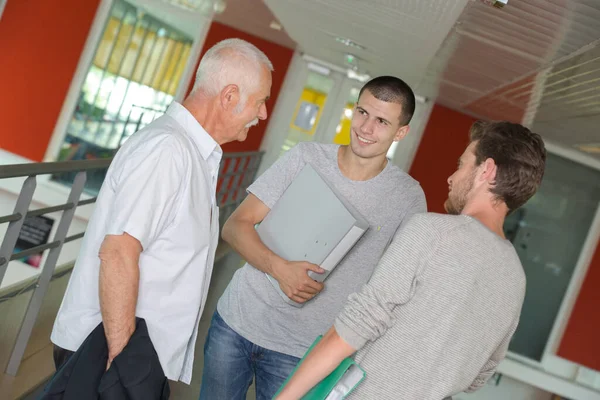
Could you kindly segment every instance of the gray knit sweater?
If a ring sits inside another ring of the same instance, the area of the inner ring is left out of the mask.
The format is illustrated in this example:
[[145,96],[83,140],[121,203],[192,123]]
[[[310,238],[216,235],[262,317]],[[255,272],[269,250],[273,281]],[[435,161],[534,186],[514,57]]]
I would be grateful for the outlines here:
[[525,276],[519,259],[511,243],[497,236],[475,219],[465,216],[452,216],[430,213],[416,215],[399,231],[381,260],[371,279],[359,293],[352,294],[335,324],[338,334],[358,351],[356,361],[366,370],[367,376],[348,399],[368,399],[439,400],[457,393],[476,390],[484,384],[504,357],[510,340],[517,326],[525,291]]

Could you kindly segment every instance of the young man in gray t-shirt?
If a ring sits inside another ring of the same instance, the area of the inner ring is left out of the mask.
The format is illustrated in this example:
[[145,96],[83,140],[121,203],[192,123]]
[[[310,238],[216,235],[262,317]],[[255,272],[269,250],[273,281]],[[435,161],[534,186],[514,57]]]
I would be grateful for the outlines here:
[[[368,281],[379,259],[400,225],[412,215],[427,211],[424,195],[419,183],[387,160],[386,155],[392,143],[401,139],[408,133],[408,124],[415,108],[414,94],[408,85],[396,77],[378,77],[366,84],[361,91],[352,119],[351,142],[349,146],[302,143],[290,150],[248,188],[249,195],[223,227],[223,237],[248,263],[238,270],[219,301],[205,345],[205,360],[200,399],[244,399],[248,388],[255,378],[257,400],[271,399],[315,338],[329,327],[342,308],[348,296]],[[323,284],[308,277],[308,271],[323,272],[318,266],[305,262],[291,262],[278,257],[261,242],[254,228],[267,214],[306,163],[310,165],[329,181],[369,222],[370,228],[336,268]],[[297,308],[286,303],[267,279],[265,271],[276,279],[284,293],[294,301],[304,303],[303,307]]]

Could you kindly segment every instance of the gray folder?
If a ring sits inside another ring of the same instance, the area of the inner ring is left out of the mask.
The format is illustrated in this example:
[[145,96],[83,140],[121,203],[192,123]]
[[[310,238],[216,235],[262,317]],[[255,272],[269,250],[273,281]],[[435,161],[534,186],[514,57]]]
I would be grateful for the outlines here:
[[[307,164],[296,177],[257,228],[258,235],[266,246],[277,255],[289,261],[307,261],[317,265],[326,270],[325,274],[308,273],[315,280],[323,282],[342,259],[368,229],[369,224],[351,204],[311,166]],[[287,297],[281,290],[277,281],[267,273],[267,277],[285,301],[290,304],[299,307],[303,306]]]

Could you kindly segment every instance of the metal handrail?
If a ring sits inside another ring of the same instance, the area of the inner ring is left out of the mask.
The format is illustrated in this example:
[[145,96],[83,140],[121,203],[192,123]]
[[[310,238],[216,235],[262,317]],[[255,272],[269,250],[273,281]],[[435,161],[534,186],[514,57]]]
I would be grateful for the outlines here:
[[[20,364],[54,272],[63,244],[82,238],[85,232],[67,236],[68,230],[78,206],[95,203],[97,197],[80,200],[87,178],[88,171],[108,168],[113,158],[91,160],[5,165],[0,166],[0,179],[26,177],[12,213],[7,215],[0,215],[0,224],[8,223],[8,227],[0,247],[0,285],[4,277],[10,261],[45,251],[49,252],[44,263],[20,329],[6,370],[9,375],[16,376]],[[240,153],[224,153],[219,171],[219,189],[217,193],[217,203],[221,207],[220,218],[221,226],[245,196],[245,189],[254,179],[263,154],[262,152],[244,152]],[[36,179],[37,175],[53,175],[63,173],[76,173],[67,201],[62,204],[50,206],[29,211],[37,183]],[[59,211],[62,212],[56,231],[52,239],[46,243],[14,253],[15,246],[25,219]]]
[[21,220],[22,216],[20,213],[14,213],[12,214],[11,214],[0,217],[0,224],[10,222]]
[[107,168],[112,161],[112,157],[108,159],[80,160],[72,161],[55,162],[35,163],[29,163],[9,165],[4,165],[0,166],[0,179],[53,174],[68,172],[85,171]]

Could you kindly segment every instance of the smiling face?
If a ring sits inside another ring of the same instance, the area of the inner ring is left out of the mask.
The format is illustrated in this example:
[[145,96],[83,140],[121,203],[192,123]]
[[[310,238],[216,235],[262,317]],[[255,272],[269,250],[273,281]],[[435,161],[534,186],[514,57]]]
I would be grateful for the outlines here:
[[360,97],[355,107],[352,120],[351,131],[351,141],[350,146],[354,154],[362,158],[372,158],[385,157],[392,143],[400,140],[407,134],[409,129],[408,125],[401,126],[400,122],[402,114],[402,105],[394,102],[387,102],[377,99],[369,90],[365,90]]

